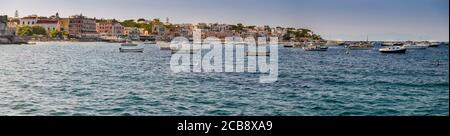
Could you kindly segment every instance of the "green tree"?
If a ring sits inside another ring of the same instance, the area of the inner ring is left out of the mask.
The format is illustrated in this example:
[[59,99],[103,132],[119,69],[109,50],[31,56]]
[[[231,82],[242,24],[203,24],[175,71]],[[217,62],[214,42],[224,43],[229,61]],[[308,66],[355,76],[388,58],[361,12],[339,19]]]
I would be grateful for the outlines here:
[[145,19],[141,18],[137,20],[138,22],[145,21]]
[[20,36],[34,36],[43,35],[47,35],[47,33],[45,29],[46,28],[44,28],[40,26],[31,26],[33,27],[28,26],[25,26],[18,28],[18,33],[16,33]]
[[31,27],[33,34],[38,35],[47,35],[46,29],[40,26],[33,26]]
[[16,33],[20,36],[32,36],[33,34],[32,28],[28,26],[23,26],[25,27],[19,27],[18,29],[18,33]]
[[53,38],[59,37],[60,38],[64,36],[64,33],[60,31],[56,30],[52,30],[49,32],[49,36]]
[[133,20],[126,20],[120,23],[120,24],[125,27],[138,27],[138,24]]

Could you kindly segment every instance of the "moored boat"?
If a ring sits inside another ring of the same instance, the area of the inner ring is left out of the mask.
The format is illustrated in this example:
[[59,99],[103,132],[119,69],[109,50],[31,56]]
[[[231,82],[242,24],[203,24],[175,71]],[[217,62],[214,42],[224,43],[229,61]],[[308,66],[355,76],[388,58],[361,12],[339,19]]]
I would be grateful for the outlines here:
[[121,48],[119,48],[119,52],[138,52],[142,53],[144,50],[144,48],[138,46],[138,44],[132,43],[133,42],[127,40],[126,42],[121,44]]
[[424,49],[428,48],[428,45],[422,44],[410,43],[406,43],[406,44],[402,46],[402,48],[409,49]]
[[307,47],[304,47],[302,48],[306,51],[327,51],[328,49],[328,47],[323,47],[319,44],[317,44],[310,42]]
[[144,44],[157,44],[156,41],[150,41],[146,40],[145,42],[144,40]]
[[127,40],[126,42],[121,44],[121,46],[137,46],[139,45]]
[[382,48],[378,50],[382,53],[406,53],[407,49],[399,46],[393,46],[395,47],[392,47]]
[[253,52],[247,51],[249,52],[245,52],[245,56],[270,56],[270,52],[269,51],[263,52]]
[[442,44],[440,43],[435,42],[435,43],[428,44],[430,45],[427,47],[438,47]]
[[368,50],[373,48],[373,47],[370,43],[366,42],[358,42],[360,43],[355,43],[348,46],[347,47],[348,49],[353,50]]
[[141,53],[145,50],[143,48],[119,48],[119,51],[122,52],[139,52]]

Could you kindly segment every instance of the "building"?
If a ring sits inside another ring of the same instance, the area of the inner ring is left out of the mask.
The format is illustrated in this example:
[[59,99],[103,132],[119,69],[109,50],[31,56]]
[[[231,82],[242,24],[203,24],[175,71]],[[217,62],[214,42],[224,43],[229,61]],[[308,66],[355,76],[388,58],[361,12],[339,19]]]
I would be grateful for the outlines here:
[[60,18],[59,21],[60,27],[60,31],[65,33],[68,34],[69,32],[69,22],[70,22],[69,18]]
[[70,17],[69,20],[69,35],[74,37],[83,38],[94,38],[98,37],[97,31],[96,28],[96,20],[91,18],[86,17],[80,14],[81,15],[75,15]]
[[121,24],[114,20],[109,20],[105,21],[96,23],[96,32],[101,36],[114,36],[116,37],[125,35],[124,34],[124,28]]
[[13,18],[11,19],[9,19],[7,25],[7,29],[9,29],[10,33],[10,34],[15,35],[17,34],[17,31],[19,23],[19,19]]
[[124,27],[124,35],[129,37],[130,38],[134,40],[139,40],[140,38],[140,32],[139,28],[133,27]]
[[49,19],[41,19],[43,20],[39,20],[36,22],[36,26],[39,26],[44,28],[47,32],[47,33],[51,31],[60,31],[61,26],[59,22],[59,20]]
[[39,19],[40,18],[36,15],[33,15],[25,17],[19,19],[19,25],[22,26],[34,26],[37,22]]

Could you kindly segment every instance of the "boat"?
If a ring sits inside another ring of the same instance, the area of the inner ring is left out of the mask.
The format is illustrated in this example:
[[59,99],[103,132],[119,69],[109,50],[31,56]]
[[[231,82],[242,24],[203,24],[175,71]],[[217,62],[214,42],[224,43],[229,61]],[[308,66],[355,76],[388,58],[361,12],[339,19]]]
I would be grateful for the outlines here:
[[428,48],[428,45],[424,44],[417,44],[413,42],[409,42],[405,44],[401,47],[407,49],[424,49]]
[[435,42],[428,45],[430,46],[427,47],[438,47],[442,44],[440,43]]
[[286,48],[291,48],[295,47],[294,43],[286,43],[282,46]]
[[348,46],[347,47],[348,49],[353,50],[365,50],[372,49],[373,47],[373,46],[369,41],[368,35],[367,38],[365,42],[358,42],[351,44]]
[[139,45],[127,40],[126,42],[121,44],[121,46],[137,46]]
[[140,53],[144,52],[144,48],[138,46],[138,44],[133,43],[130,41],[126,41],[126,42],[121,44],[121,48],[119,48],[119,51],[122,52],[140,52]]
[[323,47],[319,45],[314,45],[316,44],[309,42],[307,47],[303,47],[304,50],[307,51],[327,51],[328,49],[328,47]]
[[201,50],[199,49],[180,49],[182,50],[178,49],[171,49],[171,53],[174,54],[195,54]]
[[382,48],[378,50],[382,53],[406,53],[407,49],[399,46],[394,46],[392,47]]
[[380,45],[383,46],[402,46],[405,45],[401,42],[384,42]]
[[144,44],[157,44],[156,41],[150,41],[146,40],[145,42],[144,40]]
[[144,49],[142,48],[119,48],[119,51],[122,52],[136,52],[143,53]]
[[372,49],[373,47],[370,43],[366,42],[359,42],[357,43],[352,44],[346,47],[349,49],[352,50],[365,50]]
[[262,52],[251,52],[249,51],[244,54],[247,56],[270,56],[270,51]]
[[160,42],[156,43],[160,46],[160,50],[172,50],[171,46],[170,48],[170,43],[166,42]]

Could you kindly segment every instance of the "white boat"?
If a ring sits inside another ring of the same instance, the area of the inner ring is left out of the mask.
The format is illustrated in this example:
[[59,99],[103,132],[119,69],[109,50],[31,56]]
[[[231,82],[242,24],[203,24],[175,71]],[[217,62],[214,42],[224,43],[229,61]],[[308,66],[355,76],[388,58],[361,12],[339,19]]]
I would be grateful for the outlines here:
[[428,45],[424,44],[417,44],[413,43],[409,43],[402,46],[402,47],[406,49],[424,49],[428,48]]
[[328,49],[328,47],[323,47],[318,44],[313,43],[309,42],[307,47],[303,47],[304,50],[307,51],[327,51]]
[[144,40],[144,44],[157,44],[156,41],[150,41],[146,40],[145,42]]
[[378,50],[382,53],[406,53],[407,49],[399,46],[394,46],[392,47],[382,48]]
[[139,45],[127,40],[126,42],[121,44],[121,46],[137,46]]
[[429,43],[429,47],[438,47],[442,44],[440,43],[434,42],[430,44]]
[[170,50],[173,48],[170,47],[170,43],[166,42],[160,42],[156,43],[160,46],[160,50]]
[[124,42],[126,43],[122,43],[120,48],[119,49],[120,52],[138,52],[142,53],[144,50],[144,48],[138,46],[138,44],[133,43],[129,41]]
[[171,50],[171,53],[174,54],[195,54],[200,51],[199,49],[195,50],[197,49],[191,49],[189,50]]

